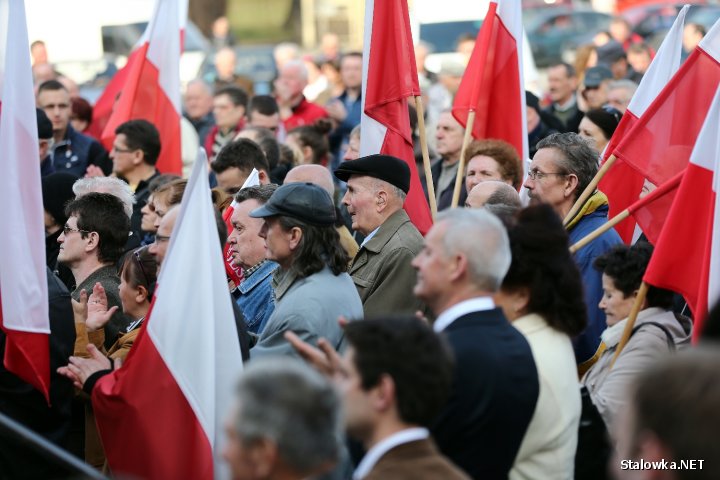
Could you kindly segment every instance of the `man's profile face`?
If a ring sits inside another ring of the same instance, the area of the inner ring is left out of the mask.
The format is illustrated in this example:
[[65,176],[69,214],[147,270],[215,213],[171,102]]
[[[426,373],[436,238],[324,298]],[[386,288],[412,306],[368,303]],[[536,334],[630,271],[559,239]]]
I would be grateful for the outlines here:
[[560,170],[556,158],[559,153],[553,148],[541,148],[535,155],[529,169],[530,174],[526,180],[524,186],[527,189],[531,204],[547,203],[557,210],[559,206],[565,202],[566,198],[565,191],[567,175]]
[[448,269],[450,260],[446,254],[443,239],[447,228],[444,222],[435,223],[424,238],[423,247],[416,257],[411,262],[417,273],[417,277],[413,292],[416,297],[432,307],[434,300],[443,294],[449,288]]
[[233,194],[239,190],[247,179],[249,172],[245,172],[237,167],[230,167],[220,173],[216,173],[216,178],[218,186],[219,187],[229,194]]
[[259,235],[264,223],[263,219],[250,217],[249,212],[261,206],[257,199],[248,199],[236,205],[231,218],[232,229],[229,234],[228,239],[233,256],[234,263],[244,268],[249,268],[257,264],[265,258],[265,247],[263,239]]
[[87,245],[88,241],[86,232],[79,230],[77,225],[78,219],[75,215],[71,215],[66,222],[64,226],[64,231],[60,235],[57,240],[60,244],[60,248],[57,261],[69,267],[80,262],[87,257]]

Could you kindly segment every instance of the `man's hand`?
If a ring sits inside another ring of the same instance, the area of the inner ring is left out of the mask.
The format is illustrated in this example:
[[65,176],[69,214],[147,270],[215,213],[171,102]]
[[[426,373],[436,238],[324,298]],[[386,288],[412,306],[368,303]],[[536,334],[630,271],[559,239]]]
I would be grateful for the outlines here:
[[[119,309],[116,305],[108,309],[108,300],[103,286],[97,281],[87,303],[87,316],[86,325],[88,332],[93,332],[105,326],[108,322],[114,313]],[[82,301],[82,293],[81,298]]]
[[[69,364],[65,367],[58,368],[57,372],[73,381],[74,386],[82,390],[83,383],[94,373],[103,370],[111,369],[112,365],[109,359],[102,354],[94,345],[89,344],[87,348],[90,358],[84,358],[72,356],[69,359]],[[117,362],[115,366],[120,366]]]
[[300,339],[297,335],[289,331],[284,334],[285,338],[293,347],[304,360],[322,374],[331,379],[341,374],[343,370],[341,363],[341,358],[335,350],[326,339],[322,338],[318,339],[318,347],[314,347]]
[[343,103],[339,100],[333,100],[327,104],[325,108],[329,115],[331,119],[335,120],[338,123],[342,123],[346,119],[347,115],[347,111]]
[[80,301],[71,300],[73,310],[74,318],[75,323],[79,323],[86,324],[87,314],[88,316],[87,305],[88,300],[87,296],[87,292],[83,289],[80,293]]

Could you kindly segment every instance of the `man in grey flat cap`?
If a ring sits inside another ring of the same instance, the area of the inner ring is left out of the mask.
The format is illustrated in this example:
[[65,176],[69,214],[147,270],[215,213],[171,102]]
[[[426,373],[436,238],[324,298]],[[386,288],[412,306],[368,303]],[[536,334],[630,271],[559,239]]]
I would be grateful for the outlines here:
[[399,159],[386,155],[370,155],[341,165],[334,173],[337,178],[348,183],[347,191],[342,201],[351,216],[353,229],[363,234],[365,239],[353,261],[349,272],[361,297],[366,318],[387,314],[411,314],[422,308],[422,303],[411,294],[417,277],[410,261],[421,251],[423,240],[421,234],[411,222],[403,206],[410,184],[410,170],[406,163]]
[[340,243],[339,236],[334,226],[336,218],[334,204],[329,194],[319,186],[308,183],[289,183],[278,188],[264,205],[251,211],[249,217],[264,218],[264,223],[259,233],[266,243],[266,258],[280,264],[272,280],[276,305],[256,344],[251,350],[251,358],[273,355],[297,355],[284,336],[285,331],[292,331],[305,341],[314,345],[320,337],[324,337],[337,351],[342,347],[343,335],[337,320],[341,315],[350,320],[363,318],[362,303],[350,277],[346,271],[349,259]]

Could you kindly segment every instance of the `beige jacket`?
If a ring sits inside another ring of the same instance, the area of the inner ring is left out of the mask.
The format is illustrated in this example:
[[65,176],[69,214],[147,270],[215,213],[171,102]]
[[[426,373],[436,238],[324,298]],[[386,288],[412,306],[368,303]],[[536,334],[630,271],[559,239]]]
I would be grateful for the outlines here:
[[413,296],[413,288],[416,282],[416,273],[411,264],[412,259],[418,254],[422,247],[423,239],[417,228],[413,225],[404,209],[400,209],[387,219],[379,228],[375,235],[362,246],[353,261],[349,272],[357,289],[363,304],[365,318],[389,314],[412,314],[422,308],[422,303]]
[[678,320],[673,312],[657,308],[649,308],[640,312],[636,321],[635,328],[642,326],[632,336],[610,371],[610,364],[616,350],[627,319],[621,321],[605,330],[602,337],[607,347],[598,360],[583,377],[582,384],[586,386],[594,403],[609,429],[615,414],[627,404],[628,388],[638,374],[661,358],[669,354],[668,338],[662,329],[654,325],[646,325],[650,322],[661,324],[670,332],[676,348],[683,348],[689,344],[692,327],[690,320],[684,317]]

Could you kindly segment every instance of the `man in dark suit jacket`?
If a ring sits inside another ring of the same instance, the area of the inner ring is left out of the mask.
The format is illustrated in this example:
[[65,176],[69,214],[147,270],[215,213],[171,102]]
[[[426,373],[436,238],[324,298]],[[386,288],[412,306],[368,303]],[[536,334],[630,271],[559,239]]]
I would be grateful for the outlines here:
[[437,317],[433,327],[436,332],[442,332],[448,341],[455,358],[454,378],[449,399],[431,430],[440,450],[472,477],[486,479],[506,479],[535,409],[539,391],[539,379],[530,346],[520,332],[510,325],[500,309],[495,307],[492,296],[498,289],[509,267],[511,259],[507,233],[498,218],[484,210],[456,209],[440,213],[435,224],[425,237],[424,248],[413,262],[418,279],[413,293],[427,304]]

